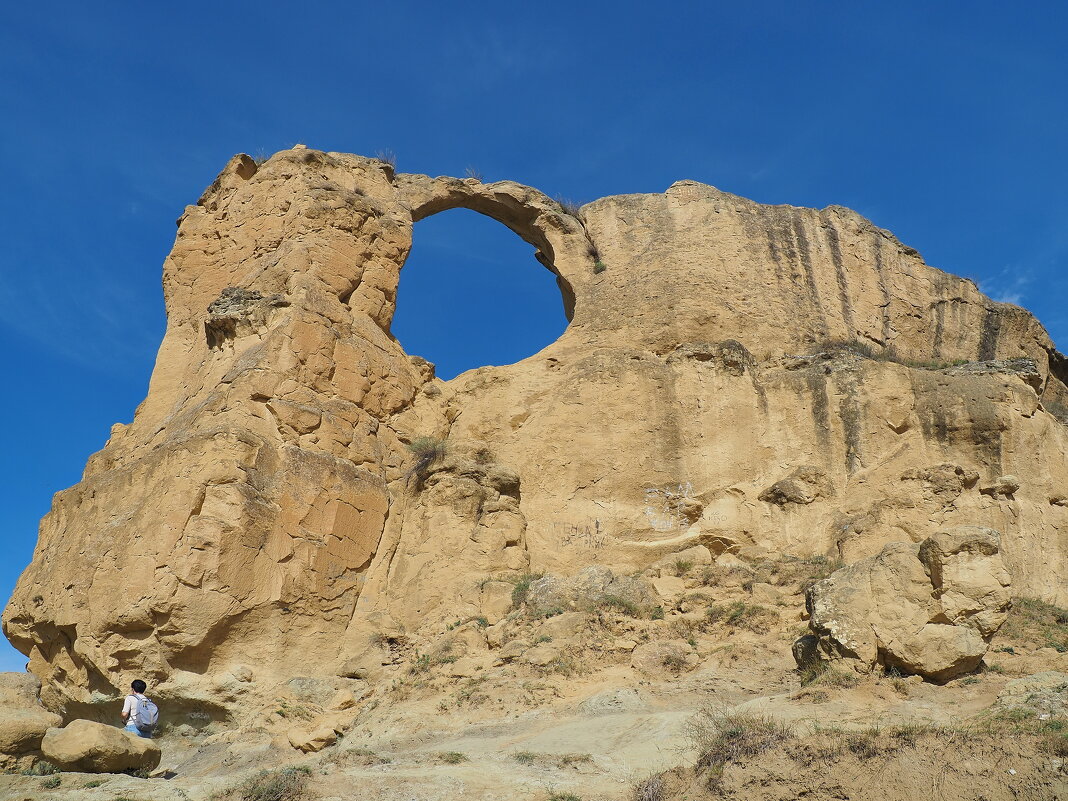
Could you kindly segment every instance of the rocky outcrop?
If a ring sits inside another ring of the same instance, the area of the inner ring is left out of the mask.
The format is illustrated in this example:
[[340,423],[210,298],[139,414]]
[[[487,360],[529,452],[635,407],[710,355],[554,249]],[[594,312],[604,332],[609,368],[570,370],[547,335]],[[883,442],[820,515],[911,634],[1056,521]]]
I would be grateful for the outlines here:
[[987,650],[988,643],[1005,619],[1010,605],[1010,579],[999,554],[1000,535],[991,529],[960,527],[939,532],[918,545],[890,543],[878,554],[841,569],[809,588],[806,599],[812,633],[795,644],[794,657],[802,669],[820,660],[847,660],[860,670],[869,670],[877,665],[941,682],[977,668]]
[[770,486],[757,497],[762,501],[783,506],[789,503],[800,504],[808,504],[833,492],[833,487],[825,474],[815,466],[803,466],[797,468],[787,477]]
[[532,581],[523,599],[527,609],[535,616],[549,616],[570,610],[596,611],[602,609],[622,608],[638,614],[650,611],[655,605],[645,584],[638,579],[616,575],[607,568],[596,566],[584,569],[572,577],[545,576]]
[[17,767],[20,760],[35,755],[39,750],[42,739],[47,729],[61,725],[61,717],[43,708],[38,699],[40,683],[33,675],[26,673],[0,673],[0,769],[9,769]]
[[41,749],[46,759],[62,770],[96,773],[118,773],[127,771],[154,770],[159,764],[162,752],[157,744],[150,740],[115,727],[86,720],[76,720],[62,728],[50,728],[43,738]]
[[[892,541],[911,547],[935,527],[978,523],[1001,531],[1004,562],[1020,593],[1067,603],[1066,506],[1068,427],[1052,413],[1068,399],[1068,369],[1039,323],[1023,309],[985,298],[971,282],[936,270],[887,232],[849,210],[765,206],[687,180],[661,194],[610,196],[570,212],[541,192],[518,184],[399,174],[383,161],[295,147],[260,163],[237,155],[182,219],[163,273],[168,325],[145,401],[88,463],[81,483],[56,495],[33,558],[3,615],[4,633],[28,658],[48,708],[88,716],[136,677],[144,677],[180,726],[184,714],[220,719],[241,713],[241,699],[308,672],[309,652],[320,675],[374,678],[391,659],[389,643],[412,641],[457,619],[508,614],[509,589],[525,572],[570,576],[597,564],[627,576],[674,552],[701,545],[713,555],[746,548],[862,560]],[[492,216],[533,246],[536,261],[555,276],[570,326],[557,342],[515,365],[477,369],[443,383],[425,360],[405,353],[390,332],[399,276],[421,218],[459,206]],[[427,438],[445,443],[443,457],[426,464],[410,447]],[[929,471],[954,464],[954,477]]]

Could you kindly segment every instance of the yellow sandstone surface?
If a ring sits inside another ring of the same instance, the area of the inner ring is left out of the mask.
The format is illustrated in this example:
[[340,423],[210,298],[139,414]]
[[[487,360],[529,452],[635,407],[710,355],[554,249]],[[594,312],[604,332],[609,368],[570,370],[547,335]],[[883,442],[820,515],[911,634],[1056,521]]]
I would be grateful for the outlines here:
[[[515,183],[396,174],[384,161],[296,147],[261,163],[236,155],[198,202],[184,211],[163,275],[168,324],[145,401],[88,462],[82,482],[56,495],[33,557],[2,617],[4,633],[29,658],[45,706],[70,718],[96,708],[140,675],[169,707],[222,719],[252,692],[299,677],[379,679],[396,655],[389,645],[470,617],[496,623],[512,610],[512,586],[529,572],[572,577],[593,566],[626,577],[684,550],[701,563],[786,553],[856,562],[892,543],[920,543],[946,527],[979,526],[995,530],[1014,593],[1066,605],[1068,565],[1068,363],[1028,311],[988,299],[970,282],[927,265],[917,252],[851,210],[762,205],[689,180],[658,194],[606,197],[570,213],[543,193]],[[425,360],[406,354],[389,332],[399,277],[419,219],[458,206],[490,215],[533,245],[538,260],[556,275],[570,324],[558,341],[517,364],[473,370],[443,383]],[[300,749],[317,747],[332,717],[290,737]],[[421,465],[408,444],[443,440],[445,452]],[[665,575],[649,591],[676,599],[684,586]],[[669,643],[680,666],[696,662],[684,639]],[[476,661],[450,664],[459,677],[482,669]]]

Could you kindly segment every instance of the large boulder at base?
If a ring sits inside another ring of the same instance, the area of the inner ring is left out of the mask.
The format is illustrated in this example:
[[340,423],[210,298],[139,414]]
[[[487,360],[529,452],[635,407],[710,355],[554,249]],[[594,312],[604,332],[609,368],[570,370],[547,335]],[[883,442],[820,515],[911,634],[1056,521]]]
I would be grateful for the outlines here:
[[65,727],[48,729],[42,741],[41,749],[45,758],[63,770],[98,773],[114,773],[142,769],[153,770],[158,766],[161,758],[161,750],[152,740],[139,737],[116,727],[85,720],[75,720]]
[[47,730],[62,724],[60,716],[45,710],[38,701],[40,683],[31,673],[0,673],[0,767],[7,767],[9,762],[18,757],[35,752],[39,749],[41,741]]
[[881,552],[839,570],[809,589],[806,600],[812,633],[795,643],[794,658],[802,668],[816,660],[850,660],[859,670],[868,670],[878,664],[941,682],[976,668],[985,654],[990,639],[1004,621],[1010,604],[1010,577],[999,554],[1000,534],[990,528],[960,527],[941,531],[919,544],[890,543]]

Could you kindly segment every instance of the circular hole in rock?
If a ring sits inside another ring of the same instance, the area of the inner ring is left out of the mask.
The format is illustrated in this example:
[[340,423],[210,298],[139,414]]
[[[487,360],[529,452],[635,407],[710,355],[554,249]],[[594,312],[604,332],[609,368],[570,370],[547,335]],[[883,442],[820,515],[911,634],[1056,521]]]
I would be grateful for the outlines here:
[[437,376],[445,380],[480,366],[512,364],[534,354],[557,339],[568,326],[555,276],[535,259],[532,246],[498,221],[468,209],[452,209],[432,215],[414,225],[412,249],[400,273],[396,310],[390,330],[408,354],[420,356],[435,364]]

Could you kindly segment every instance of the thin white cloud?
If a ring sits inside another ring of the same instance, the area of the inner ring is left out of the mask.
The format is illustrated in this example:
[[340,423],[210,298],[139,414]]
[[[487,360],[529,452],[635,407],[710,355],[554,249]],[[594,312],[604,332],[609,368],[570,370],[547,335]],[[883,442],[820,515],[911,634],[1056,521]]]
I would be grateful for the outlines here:
[[151,362],[162,335],[155,298],[137,296],[132,290],[102,271],[86,268],[86,272],[97,279],[72,281],[48,280],[43,273],[10,270],[11,281],[0,283],[0,337],[5,328],[36,343],[40,347],[60,357],[101,372],[118,373],[127,370],[130,362]]
[[27,661],[27,658],[4,641],[0,641],[0,672],[24,672]]
[[1012,264],[1005,267],[993,276],[982,277],[979,281],[980,289],[995,301],[1017,305],[1024,306],[1029,292],[1030,285],[1034,282],[1036,275],[1033,269],[1016,264]]

